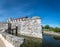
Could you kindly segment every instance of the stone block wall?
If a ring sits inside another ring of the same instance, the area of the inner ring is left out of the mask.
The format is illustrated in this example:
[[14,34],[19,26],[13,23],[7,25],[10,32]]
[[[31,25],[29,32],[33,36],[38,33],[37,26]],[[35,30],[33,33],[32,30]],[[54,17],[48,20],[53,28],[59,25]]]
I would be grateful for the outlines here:
[[29,36],[38,38],[42,38],[42,30],[41,23],[41,19],[38,17],[34,17],[30,18],[23,18],[23,21],[22,19],[18,20],[20,19],[13,21],[15,20],[11,21],[10,21],[12,25],[12,29],[13,28],[17,26],[18,26],[18,32],[19,34]]
[[23,44],[24,40],[24,38],[11,35],[5,32],[1,33],[3,37],[15,47],[19,47]]

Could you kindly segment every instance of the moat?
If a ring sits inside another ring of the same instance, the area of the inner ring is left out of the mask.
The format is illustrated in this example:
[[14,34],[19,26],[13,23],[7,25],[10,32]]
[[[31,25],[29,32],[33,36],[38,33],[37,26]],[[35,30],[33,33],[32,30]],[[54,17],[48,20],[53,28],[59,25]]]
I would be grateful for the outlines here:
[[43,40],[42,46],[45,47],[60,47],[60,38],[59,37],[55,37],[47,35],[43,35],[43,39],[42,42]]

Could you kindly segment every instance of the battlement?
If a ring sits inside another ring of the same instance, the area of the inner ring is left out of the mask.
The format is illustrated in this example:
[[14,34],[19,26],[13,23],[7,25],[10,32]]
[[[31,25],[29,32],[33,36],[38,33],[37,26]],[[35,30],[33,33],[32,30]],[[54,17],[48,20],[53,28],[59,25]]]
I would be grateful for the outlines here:
[[23,21],[34,20],[39,19],[41,18],[36,16],[31,18],[27,17],[18,18],[12,19],[10,17],[9,21],[12,22],[19,22]]

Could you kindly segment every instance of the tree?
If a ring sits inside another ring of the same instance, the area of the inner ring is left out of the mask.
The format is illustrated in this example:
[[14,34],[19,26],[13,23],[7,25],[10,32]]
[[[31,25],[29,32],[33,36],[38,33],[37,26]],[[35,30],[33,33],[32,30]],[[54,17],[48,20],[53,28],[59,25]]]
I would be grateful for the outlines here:
[[45,28],[46,29],[50,29],[50,26],[49,25],[45,25],[44,29]]

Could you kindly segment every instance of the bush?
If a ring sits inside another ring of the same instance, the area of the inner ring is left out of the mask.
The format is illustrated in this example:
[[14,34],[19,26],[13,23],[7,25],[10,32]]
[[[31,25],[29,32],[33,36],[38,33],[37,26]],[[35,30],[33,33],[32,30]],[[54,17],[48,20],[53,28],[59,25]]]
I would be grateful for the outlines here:
[[55,27],[53,31],[56,32],[60,32],[60,28],[56,27],[56,29]]

